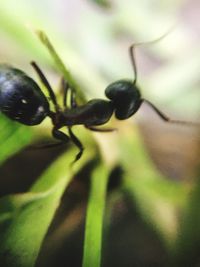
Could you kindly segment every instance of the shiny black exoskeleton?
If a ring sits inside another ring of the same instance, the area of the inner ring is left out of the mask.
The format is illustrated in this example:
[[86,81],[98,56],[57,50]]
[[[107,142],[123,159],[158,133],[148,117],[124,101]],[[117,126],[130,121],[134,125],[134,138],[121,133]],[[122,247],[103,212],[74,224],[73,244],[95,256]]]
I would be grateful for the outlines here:
[[[108,86],[105,91],[105,95],[110,100],[94,99],[89,101],[83,105],[78,106],[76,102],[75,93],[74,89],[69,86],[67,81],[63,81],[63,87],[64,91],[63,104],[62,108],[58,105],[56,97],[50,85],[41,70],[35,62],[31,63],[33,67],[39,76],[41,81],[48,91],[50,99],[54,106],[54,111],[51,110],[48,100],[39,87],[32,78],[29,77],[22,71],[5,64],[0,65],[0,111],[11,119],[26,125],[35,125],[39,124],[48,116],[51,118],[53,126],[52,133],[53,137],[61,141],[55,144],[51,144],[50,146],[56,145],[65,142],[71,141],[79,148],[79,152],[76,156],[75,161],[79,159],[83,152],[83,148],[82,144],[72,131],[72,126],[77,125],[83,125],[87,128],[94,131],[105,132],[111,131],[114,129],[107,129],[95,128],[109,121],[114,112],[116,119],[122,120],[127,119],[137,112],[144,100],[164,121],[175,123],[190,124],[195,124],[187,122],[171,120],[154,106],[152,103],[147,100],[142,99],[140,92],[136,84],[137,78],[137,71],[134,56],[134,51],[135,45],[132,45],[129,50],[135,76],[134,80],[120,80],[113,83]],[[68,135],[59,130],[65,126],[68,128]],[[66,100],[70,92],[70,101]],[[71,105],[66,105],[69,101]]]
[[38,124],[47,116],[49,108],[49,104],[46,98],[34,80],[29,77],[22,71],[11,67],[12,66],[2,64],[0,67],[0,110],[7,116],[11,119],[27,125],[34,125]]

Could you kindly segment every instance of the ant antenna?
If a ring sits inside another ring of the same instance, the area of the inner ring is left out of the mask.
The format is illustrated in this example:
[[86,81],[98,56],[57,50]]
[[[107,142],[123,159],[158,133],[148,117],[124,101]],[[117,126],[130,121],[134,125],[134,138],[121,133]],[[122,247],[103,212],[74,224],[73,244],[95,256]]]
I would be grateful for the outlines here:
[[147,42],[143,42],[133,43],[129,48],[129,52],[133,68],[134,75],[134,79],[133,84],[135,85],[137,81],[137,68],[135,58],[135,48],[138,46],[145,45],[154,44],[165,38],[172,30],[172,28],[170,28],[166,33],[155,39]]
[[183,125],[189,126],[200,127],[200,123],[196,122],[186,121],[179,120],[175,120],[170,118],[161,111],[153,104],[149,101],[145,99],[143,99],[143,103],[144,102],[149,105],[162,120],[168,123]]
[[[171,27],[167,32],[156,39],[146,42],[140,42],[132,44],[129,48],[129,52],[133,68],[134,76],[133,84],[134,86],[137,82],[137,69],[135,57],[135,48],[138,46],[145,45],[154,44],[163,39],[172,31],[174,27]],[[175,124],[192,126],[196,127],[200,127],[200,123],[196,122],[187,121],[175,120],[170,118],[162,112],[153,104],[149,101],[145,99],[142,99],[142,102],[144,102],[151,107],[160,118],[164,121],[168,123],[172,123]]]

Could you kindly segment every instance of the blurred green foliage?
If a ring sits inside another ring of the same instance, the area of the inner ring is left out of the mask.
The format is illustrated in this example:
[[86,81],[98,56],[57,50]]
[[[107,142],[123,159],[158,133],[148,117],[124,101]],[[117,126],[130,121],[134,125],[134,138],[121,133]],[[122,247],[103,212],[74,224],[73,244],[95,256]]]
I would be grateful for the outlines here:
[[[199,43],[193,31],[195,22],[191,21],[185,27],[184,13],[189,4],[182,1],[103,1],[49,1],[20,1],[9,0],[0,2],[0,38],[1,42],[0,55],[1,60],[14,64],[31,75],[29,61],[34,60],[42,64],[55,89],[59,87],[58,77],[64,76],[78,92],[79,97],[83,100],[95,97],[104,97],[104,89],[108,83],[116,79],[133,76],[127,47],[133,42],[142,42],[153,40],[175,25],[174,30],[162,41],[151,46],[142,47],[136,53],[139,75],[138,82],[142,87],[145,97],[167,105],[183,114],[183,117],[191,116],[199,111]],[[187,266],[197,264],[200,242],[198,220],[199,182],[197,182],[198,172],[194,170],[196,177],[186,177],[181,181],[175,181],[170,175],[165,175],[158,170],[148,153],[140,132],[133,124],[132,119],[120,124],[114,120],[110,123],[120,130],[116,133],[90,135],[81,130],[77,132],[85,147],[85,152],[83,157],[72,169],[70,163],[74,160],[75,150],[70,148],[62,156],[58,156],[35,180],[28,191],[6,195],[0,199],[0,265],[12,267],[25,267],[34,266],[39,254],[43,251],[48,232],[66,189],[78,175],[91,182],[87,189],[90,193],[86,202],[87,210],[82,216],[85,222],[85,240],[82,246],[83,266],[99,266],[104,259],[105,249],[101,250],[102,240],[108,238],[110,229],[117,204],[121,195],[128,196],[132,208],[136,205],[139,219],[147,225],[154,237],[158,238],[167,256],[166,266],[181,266],[187,259]],[[51,128],[48,120],[39,126],[31,128],[20,125],[0,116],[0,161],[2,166],[10,159],[14,158],[19,151],[25,148],[37,138],[46,138]],[[106,187],[109,183],[110,174],[117,165],[124,171],[119,175],[123,181],[106,194]],[[59,55],[54,50],[43,33],[39,31],[41,43],[34,32],[42,29],[50,38]],[[129,247],[127,254],[131,256],[138,249]],[[135,238],[131,231],[126,243]],[[89,168],[85,177],[82,173],[84,168]],[[76,219],[70,230],[75,232]],[[111,253],[110,257],[117,260],[117,255]],[[108,4],[110,8],[105,10],[100,8]],[[64,226],[63,237],[68,237]],[[164,260],[159,264],[153,266],[164,266]],[[100,7],[93,6],[91,2],[96,2]],[[194,2],[189,6],[195,10]],[[153,118],[147,117],[151,125]],[[144,266],[150,266],[148,259]],[[138,266],[136,261],[130,265]],[[37,265],[44,266],[38,260]],[[106,219],[104,224],[104,209]],[[145,237],[139,235],[139,240]],[[155,264],[157,259],[151,259]],[[44,253],[44,258],[49,256]],[[94,141],[98,144],[98,149]]]

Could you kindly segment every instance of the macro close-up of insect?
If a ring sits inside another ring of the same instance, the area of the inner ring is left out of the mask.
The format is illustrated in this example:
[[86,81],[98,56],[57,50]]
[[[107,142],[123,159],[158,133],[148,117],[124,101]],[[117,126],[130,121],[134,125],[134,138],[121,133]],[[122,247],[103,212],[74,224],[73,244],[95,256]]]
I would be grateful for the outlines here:
[[[61,142],[51,144],[47,147],[53,146],[71,141],[78,147],[79,151],[74,161],[80,159],[84,149],[82,143],[74,134],[72,130],[72,126],[79,125],[83,125],[88,129],[92,131],[103,132],[109,132],[116,129],[95,128],[108,122],[113,114],[119,120],[124,120],[129,118],[137,112],[143,102],[149,105],[158,115],[165,122],[197,126],[197,123],[174,120],[168,117],[149,101],[143,98],[137,84],[137,69],[133,51],[138,44],[134,44],[129,47],[130,56],[133,67],[135,78],[132,80],[122,79],[112,83],[105,88],[105,95],[110,100],[98,99],[93,99],[84,104],[79,106],[76,101],[76,92],[74,88],[70,88],[68,81],[62,80],[63,93],[63,107],[58,104],[56,97],[52,88],[45,76],[39,67],[35,62],[30,62],[37,73],[42,83],[46,88],[49,94],[49,97],[52,102],[54,107],[54,111],[50,110],[50,106],[47,98],[34,80],[22,71],[5,64],[0,65],[0,108],[1,112],[11,119],[30,126],[39,124],[48,116],[51,118],[53,127],[52,132],[52,136]],[[66,126],[68,129],[69,136],[59,130]],[[69,101],[70,105],[67,106],[68,100],[68,96],[70,97]]]
[[159,0],[129,1],[112,0],[26,1],[2,0],[0,8],[0,194],[0,267],[139,267],[165,267],[200,266],[199,254],[200,244],[199,210],[200,190],[199,168],[200,164],[200,124],[199,35],[199,2],[194,0],[178,1]]

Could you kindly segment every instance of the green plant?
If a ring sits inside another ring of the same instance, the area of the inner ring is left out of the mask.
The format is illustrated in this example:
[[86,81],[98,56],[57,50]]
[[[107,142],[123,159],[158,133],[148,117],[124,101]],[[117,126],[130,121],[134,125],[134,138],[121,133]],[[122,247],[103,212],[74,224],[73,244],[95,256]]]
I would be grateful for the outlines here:
[[[84,141],[85,150],[83,158],[71,168],[70,165],[76,153],[75,148],[70,147],[50,164],[46,168],[30,187],[27,192],[3,196],[0,200],[0,265],[12,267],[30,267],[36,264],[42,266],[42,260],[37,262],[38,256],[44,247],[52,233],[48,232],[51,227],[65,190],[69,188],[78,175],[82,180],[86,179],[87,191],[89,196],[87,200],[86,218],[83,211],[83,219],[85,223],[84,238],[84,244],[81,248],[83,254],[82,267],[91,267],[106,266],[105,259],[108,254],[114,258],[119,259],[107,244],[113,222],[127,207],[123,209],[124,199],[129,203],[128,207],[131,213],[136,215],[128,219],[132,225],[137,219],[142,228],[138,238],[137,234],[138,226],[132,231],[128,231],[127,240],[118,239],[112,242],[121,244],[120,249],[127,258],[137,250],[137,246],[141,248],[145,247],[144,237],[141,232],[151,233],[152,240],[156,239],[164,252],[165,258],[158,261],[167,266],[181,266],[186,260],[189,267],[198,253],[199,241],[198,213],[199,191],[199,182],[188,183],[175,181],[158,170],[149,154],[141,136],[140,130],[129,121],[121,124],[113,119],[112,124],[118,128],[118,132],[111,134],[96,134],[92,136],[81,129],[78,133],[80,139]],[[33,142],[35,135],[46,137],[50,127],[47,122],[45,130],[40,132],[14,123],[1,116],[0,121],[1,128],[0,135],[1,142],[0,147],[1,152],[0,159],[2,165],[10,158]],[[72,86],[76,88],[80,103],[86,100],[89,94],[85,89],[88,82],[80,83],[79,77],[71,73],[71,68],[63,63],[44,32],[40,31],[36,32],[50,54],[50,58],[41,47],[37,44],[30,42],[30,32],[26,33],[18,29],[23,37],[22,47],[28,47],[34,53],[40,56],[43,61],[45,57],[49,65],[55,67],[60,75],[70,82]],[[16,35],[16,25],[7,19],[4,12],[0,19],[6,31],[10,31],[12,36]],[[68,239],[68,231],[74,232],[74,224],[66,230],[61,223],[62,231],[57,242],[57,247],[62,237]],[[90,76],[92,85],[104,84],[92,70]],[[184,76],[182,83],[190,79],[190,73],[184,64],[180,77]],[[122,24],[126,31],[130,32],[129,23],[130,19],[126,17]],[[112,179],[121,181],[114,186],[109,186]],[[122,171],[111,177],[113,172],[118,166]],[[88,72],[80,67],[80,75],[84,76]],[[180,63],[175,66],[173,71],[178,74]],[[91,95],[98,95],[95,85]],[[150,263],[147,254],[146,267]],[[132,246],[131,240],[135,240],[136,244]],[[137,263],[137,256],[135,262],[131,262],[131,266]],[[188,66],[192,70],[193,62]],[[164,72],[171,74],[168,68]],[[197,62],[195,56],[191,61]],[[159,249],[155,255],[158,259]],[[103,3],[108,1],[94,1]],[[52,65],[51,58],[55,61]],[[153,77],[155,82],[158,77]],[[172,99],[169,95],[168,102]],[[158,54],[163,52],[158,50]],[[146,251],[151,245],[151,241]],[[71,253],[71,250],[65,252]]]

